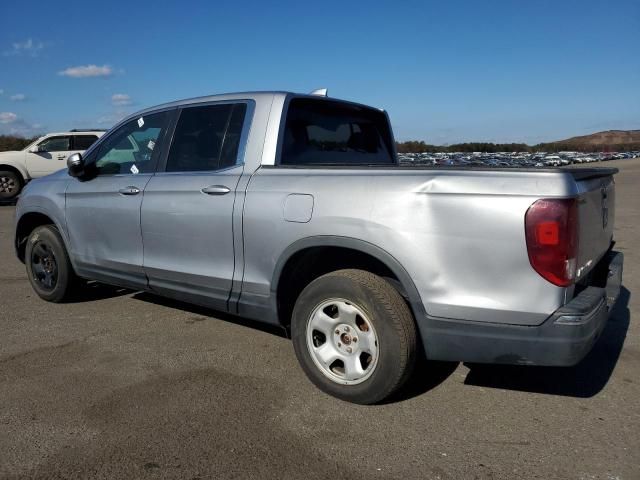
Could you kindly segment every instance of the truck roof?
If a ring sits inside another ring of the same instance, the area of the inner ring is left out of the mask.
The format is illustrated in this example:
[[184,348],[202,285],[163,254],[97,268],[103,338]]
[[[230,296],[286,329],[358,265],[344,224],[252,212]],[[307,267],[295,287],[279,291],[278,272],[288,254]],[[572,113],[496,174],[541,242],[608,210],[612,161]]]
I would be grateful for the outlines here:
[[51,136],[67,135],[90,134],[95,134],[99,136],[105,133],[107,130],[99,129],[92,130],[76,129],[71,130],[58,132],[48,132],[38,138],[41,138]]
[[128,120],[155,110],[169,108],[198,103],[252,99],[255,100],[269,100],[271,99],[284,101],[288,97],[294,96],[298,98],[303,97],[322,100],[323,99],[334,101],[342,102],[367,108],[376,108],[371,106],[347,100],[315,94],[305,94],[287,91],[275,91],[253,91],[226,93],[203,96],[184,99],[157,105],[135,112],[122,119],[118,124],[123,123]]
[[294,94],[292,92],[280,91],[249,91],[245,92],[238,92],[217,94],[188,98],[153,106],[136,113],[142,113],[149,110],[153,110],[161,108],[168,108],[185,104],[232,100],[237,100],[249,98],[260,99],[258,98],[266,99],[279,96],[284,97]]

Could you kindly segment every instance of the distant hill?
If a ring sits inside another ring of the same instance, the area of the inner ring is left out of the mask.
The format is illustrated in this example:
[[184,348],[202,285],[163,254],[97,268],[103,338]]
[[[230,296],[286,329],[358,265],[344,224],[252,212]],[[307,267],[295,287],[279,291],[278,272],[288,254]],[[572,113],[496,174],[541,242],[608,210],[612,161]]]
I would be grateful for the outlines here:
[[588,135],[572,137],[568,139],[545,143],[535,146],[540,149],[559,150],[603,151],[613,151],[636,150],[640,149],[640,130],[609,130],[595,133]]

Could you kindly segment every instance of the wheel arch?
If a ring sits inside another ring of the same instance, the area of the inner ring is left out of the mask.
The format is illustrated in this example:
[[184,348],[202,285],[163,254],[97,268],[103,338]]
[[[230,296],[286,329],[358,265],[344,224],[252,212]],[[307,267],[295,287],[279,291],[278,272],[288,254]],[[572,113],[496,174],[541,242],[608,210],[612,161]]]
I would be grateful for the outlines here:
[[[28,176],[27,176],[25,171],[23,171],[19,168],[13,165],[4,163],[0,163],[0,171],[7,171],[15,173],[19,178],[21,185],[21,190],[25,186],[28,180]],[[15,196],[11,198],[15,201]]]
[[59,225],[55,222],[51,216],[43,212],[37,211],[30,211],[23,214],[19,219],[16,224],[14,244],[16,255],[23,264],[25,260],[25,254],[26,242],[29,236],[34,229],[40,226],[47,225],[52,225],[56,227],[61,234],[61,237],[68,251],[65,238]]
[[23,185],[25,184],[28,179],[28,175],[26,175],[26,171],[24,171],[17,167],[13,165],[4,163],[0,163],[0,170],[11,171],[17,173],[20,177],[22,181]]
[[[300,282],[288,296],[285,291],[288,287],[288,282],[292,282],[291,271],[298,263],[305,260],[305,255],[312,255],[316,253],[342,254],[353,252],[357,258],[351,258],[349,264],[334,269],[331,264],[323,264],[323,268],[319,268],[320,275],[309,275],[310,281],[325,273],[343,268],[352,268],[360,262],[366,259],[371,260],[370,266],[374,269],[373,273],[377,273],[391,281],[407,301],[418,326],[420,318],[425,318],[426,314],[421,298],[415,285],[408,272],[398,260],[385,250],[367,241],[351,237],[335,236],[313,236],[298,240],[285,249],[279,258],[276,264],[271,284],[271,295],[278,320],[284,326],[289,325],[292,306],[301,291],[309,282]],[[392,275],[385,275],[386,271]],[[368,267],[363,269],[371,271]]]

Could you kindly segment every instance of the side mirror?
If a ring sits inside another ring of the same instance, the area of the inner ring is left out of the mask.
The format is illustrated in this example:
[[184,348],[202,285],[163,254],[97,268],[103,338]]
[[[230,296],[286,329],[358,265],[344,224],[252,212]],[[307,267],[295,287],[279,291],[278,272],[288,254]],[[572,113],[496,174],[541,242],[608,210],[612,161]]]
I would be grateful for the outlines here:
[[29,148],[29,152],[32,153],[39,153],[40,151],[40,146],[38,145],[36,145]]
[[85,166],[83,156],[79,153],[74,153],[67,158],[67,166],[69,175],[73,177],[79,177],[83,175]]

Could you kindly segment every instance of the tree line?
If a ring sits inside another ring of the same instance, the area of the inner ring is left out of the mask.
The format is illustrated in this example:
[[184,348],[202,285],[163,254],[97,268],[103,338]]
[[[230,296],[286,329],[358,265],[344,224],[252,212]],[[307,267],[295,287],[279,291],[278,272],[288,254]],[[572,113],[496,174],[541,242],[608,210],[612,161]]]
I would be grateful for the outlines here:
[[25,147],[31,143],[37,138],[27,138],[8,135],[0,135],[0,151],[22,150]]

